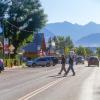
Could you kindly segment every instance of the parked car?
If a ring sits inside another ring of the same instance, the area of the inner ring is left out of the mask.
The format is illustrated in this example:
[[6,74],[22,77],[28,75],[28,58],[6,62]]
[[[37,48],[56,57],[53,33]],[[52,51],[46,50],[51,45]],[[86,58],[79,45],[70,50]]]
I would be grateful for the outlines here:
[[99,68],[99,61],[98,57],[92,56],[90,58],[89,56],[88,62],[88,66],[93,65],[97,65]]
[[4,70],[4,66],[3,59],[0,59],[0,72]]
[[28,62],[26,61],[31,60],[31,58],[22,56],[21,59],[23,62]]
[[76,57],[76,64],[80,64],[78,63],[84,64],[85,60],[83,56],[80,56]]
[[26,62],[26,65],[30,67],[40,66],[44,67],[45,66],[49,67],[50,66],[53,64],[52,60],[45,57],[41,57],[37,58],[30,60]]
[[46,56],[48,57],[44,57],[52,61],[53,62],[53,66],[56,66],[54,65],[58,64],[58,58],[54,56]]

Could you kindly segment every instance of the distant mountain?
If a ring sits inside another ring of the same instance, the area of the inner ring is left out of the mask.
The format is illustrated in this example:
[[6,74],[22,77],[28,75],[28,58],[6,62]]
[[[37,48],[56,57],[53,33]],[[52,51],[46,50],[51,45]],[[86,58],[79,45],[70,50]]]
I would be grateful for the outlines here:
[[100,33],[95,33],[97,34],[92,34],[84,37],[78,40],[75,44],[76,46],[80,46],[81,45],[87,47],[100,47]]
[[81,38],[94,33],[100,33],[100,24],[97,24],[93,22],[89,22],[89,23],[85,25],[73,24],[69,22],[64,21],[66,22],[53,23],[45,25],[47,26],[43,29],[45,30],[46,29],[50,31],[52,33],[57,36],[57,35],[64,36],[70,36],[74,42],[75,41],[76,41],[80,39]]
[[51,38],[55,36],[54,33],[45,28],[41,29],[39,33],[44,33],[44,35],[46,42],[47,42],[49,38]]
[[[82,25],[77,24],[73,24],[69,22],[65,22],[67,21],[63,22],[60,22],[48,24],[42,29],[41,28],[40,32],[44,33],[46,40],[47,41],[50,37],[57,36],[70,36],[73,41],[75,44],[76,45],[82,45],[94,47],[92,46],[99,46],[100,48],[100,24],[97,24],[93,22],[89,22],[88,24]],[[1,28],[0,27],[0,32],[2,32]],[[98,34],[93,34],[96,33]]]

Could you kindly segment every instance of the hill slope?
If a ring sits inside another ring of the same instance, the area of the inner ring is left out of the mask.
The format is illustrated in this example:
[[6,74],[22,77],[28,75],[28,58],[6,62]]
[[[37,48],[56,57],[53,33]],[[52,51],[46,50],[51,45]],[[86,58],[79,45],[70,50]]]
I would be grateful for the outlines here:
[[70,36],[74,42],[75,41],[76,41],[83,37],[84,37],[93,33],[100,33],[100,24],[97,24],[93,22],[91,22],[85,25],[74,24],[67,22],[62,22],[58,23],[55,23],[47,24],[44,30],[47,29],[56,35],[66,36]]
[[81,46],[94,47],[100,47],[100,33],[95,33],[97,34],[92,34],[82,38],[78,40],[75,44],[76,46],[83,45]]

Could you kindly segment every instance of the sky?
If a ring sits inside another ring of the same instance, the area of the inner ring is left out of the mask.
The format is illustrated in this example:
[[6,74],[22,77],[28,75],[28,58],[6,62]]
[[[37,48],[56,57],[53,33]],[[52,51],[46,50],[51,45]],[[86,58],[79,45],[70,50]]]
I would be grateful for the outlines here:
[[94,22],[98,24],[100,24],[100,0],[40,0],[41,3],[45,13],[47,14],[48,18],[48,23],[62,22],[67,21],[73,23],[81,24],[82,25],[86,24],[90,22]]

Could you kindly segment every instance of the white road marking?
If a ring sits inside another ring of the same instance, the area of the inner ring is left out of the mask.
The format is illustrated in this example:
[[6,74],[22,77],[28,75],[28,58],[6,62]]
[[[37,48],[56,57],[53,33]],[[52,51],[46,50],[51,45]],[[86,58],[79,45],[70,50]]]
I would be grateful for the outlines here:
[[57,80],[47,84],[47,85],[44,86],[26,95],[18,99],[19,100],[28,100],[38,94],[44,91],[49,88],[58,83],[64,79],[66,78],[60,78],[62,79],[57,79]]
[[96,69],[94,69],[90,77],[88,79],[87,78],[83,84],[82,88],[80,89],[82,89],[81,94],[79,100],[93,100],[93,92],[94,82],[96,71]]

